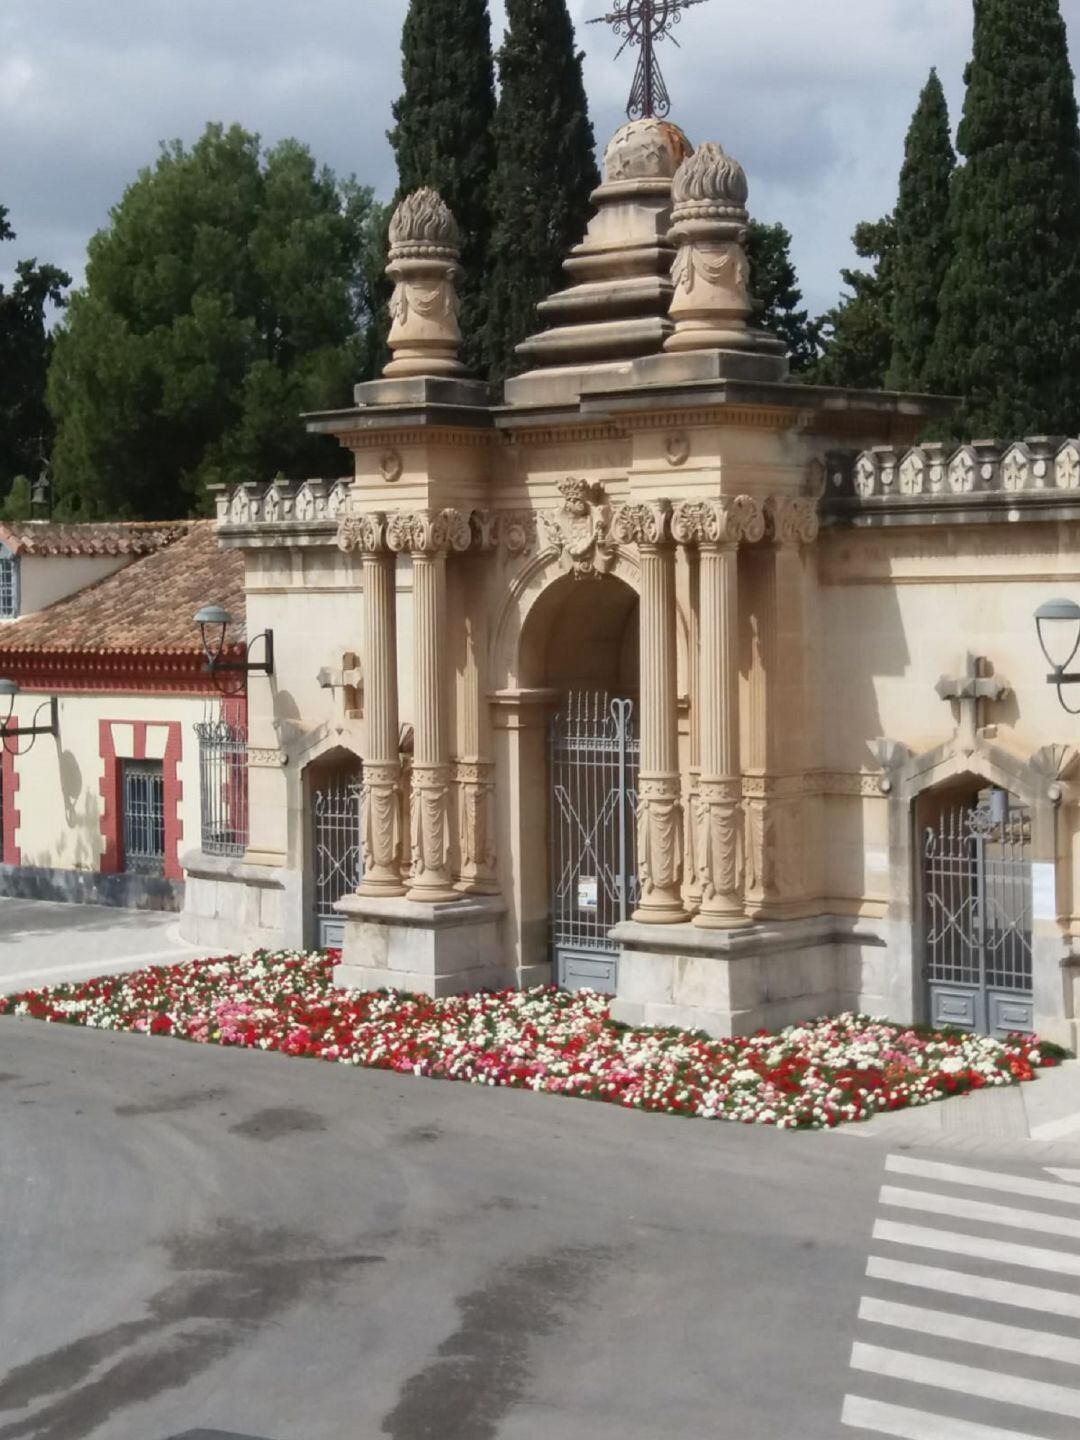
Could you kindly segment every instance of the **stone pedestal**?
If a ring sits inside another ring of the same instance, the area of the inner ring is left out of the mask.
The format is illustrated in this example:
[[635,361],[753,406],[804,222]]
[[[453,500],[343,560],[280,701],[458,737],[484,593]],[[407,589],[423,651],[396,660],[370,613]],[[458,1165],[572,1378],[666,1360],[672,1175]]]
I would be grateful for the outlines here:
[[370,990],[390,988],[437,997],[486,989],[512,988],[518,982],[501,935],[505,904],[496,898],[466,897],[447,904],[425,904],[403,899],[373,899],[358,895],[346,897],[335,907],[345,918],[342,960],[333,973],[336,987]]

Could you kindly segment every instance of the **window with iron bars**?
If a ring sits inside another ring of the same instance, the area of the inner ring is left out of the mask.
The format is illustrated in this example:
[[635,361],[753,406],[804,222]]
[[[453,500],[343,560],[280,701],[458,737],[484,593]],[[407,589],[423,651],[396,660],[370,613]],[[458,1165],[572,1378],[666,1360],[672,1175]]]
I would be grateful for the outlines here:
[[18,617],[18,560],[0,544],[0,619],[12,619]]
[[165,821],[163,767],[161,761],[125,760],[122,769],[123,803],[123,868],[126,873],[146,875],[163,875],[165,859]]
[[199,742],[201,827],[201,846],[204,853],[231,856],[243,856],[249,837],[248,775],[248,739],[244,727],[222,719],[196,724],[194,728]]

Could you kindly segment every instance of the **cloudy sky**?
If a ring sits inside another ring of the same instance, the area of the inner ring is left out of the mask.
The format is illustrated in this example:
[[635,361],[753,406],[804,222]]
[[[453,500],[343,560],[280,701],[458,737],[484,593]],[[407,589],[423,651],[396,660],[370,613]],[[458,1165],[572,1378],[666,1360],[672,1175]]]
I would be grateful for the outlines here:
[[[208,120],[236,121],[271,141],[295,135],[339,173],[354,173],[386,197],[394,187],[393,160],[385,135],[400,82],[398,37],[408,0],[0,0],[0,203],[6,204],[19,239],[0,248],[0,281],[8,279],[15,259],[35,255],[82,276],[86,243],[140,167],[153,162],[161,139],[194,140]],[[717,139],[743,162],[751,181],[751,211],[762,220],[782,220],[794,234],[794,253],[807,300],[816,311],[835,301],[840,266],[851,262],[850,234],[857,220],[877,217],[893,204],[905,129],[930,66],[938,66],[956,121],[962,97],[962,69],[970,51],[971,0],[711,0],[687,13],[678,33],[683,47],[664,44],[662,60],[674,101],[672,116],[694,140]],[[592,114],[600,145],[620,123],[634,66],[630,54],[613,63],[617,43],[608,29],[582,23],[606,7],[607,0],[569,0],[583,49]],[[1080,0],[1061,0],[1072,35],[1080,35]],[[491,0],[494,34],[503,34],[503,0]]]

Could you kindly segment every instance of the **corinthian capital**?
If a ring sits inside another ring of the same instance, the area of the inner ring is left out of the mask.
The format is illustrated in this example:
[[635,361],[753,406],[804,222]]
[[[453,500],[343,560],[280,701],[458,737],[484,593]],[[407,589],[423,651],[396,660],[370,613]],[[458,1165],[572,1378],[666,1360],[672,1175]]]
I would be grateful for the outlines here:
[[387,552],[386,517],[382,512],[359,516],[345,516],[338,525],[337,546],[345,552],[354,551],[366,556]]
[[473,536],[467,516],[454,509],[445,509],[437,512],[396,512],[390,516],[387,525],[387,542],[391,550],[421,556],[432,556],[452,550],[461,553],[469,548]]
[[764,506],[766,523],[770,539],[782,546],[810,545],[815,541],[819,532],[819,520],[816,501],[807,498],[771,496],[765,502]]
[[683,502],[675,506],[671,524],[672,533],[678,544],[734,546],[746,542],[756,542],[763,538],[765,531],[765,518],[761,502],[748,495],[722,497],[717,500]]
[[613,538],[620,544],[663,545],[670,537],[671,503],[665,499],[656,502],[627,504],[616,509],[613,516],[612,528]]

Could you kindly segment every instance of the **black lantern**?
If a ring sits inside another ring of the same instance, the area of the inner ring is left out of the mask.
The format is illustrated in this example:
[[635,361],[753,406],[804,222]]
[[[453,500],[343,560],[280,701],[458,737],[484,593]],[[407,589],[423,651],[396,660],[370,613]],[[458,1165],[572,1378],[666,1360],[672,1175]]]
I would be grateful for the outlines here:
[[1080,714],[1080,707],[1074,708],[1067,704],[1062,693],[1062,686],[1080,683],[1080,672],[1067,670],[1080,649],[1080,604],[1068,599],[1059,598],[1044,602],[1035,612],[1036,629],[1041,649],[1052,671],[1047,677],[1047,682],[1057,687],[1059,702],[1069,714]]
[[220,605],[211,604],[202,607],[194,616],[194,622],[199,630],[209,673],[214,674],[219,672],[262,673],[271,677],[274,667],[273,630],[268,629],[249,642],[249,648],[261,640],[264,647],[262,660],[223,660],[227,629],[232,619],[228,611]]
[[[10,753],[20,755],[28,752],[39,735],[58,736],[58,700],[54,695],[37,706],[31,726],[11,726],[15,700],[21,689],[15,681],[0,676],[0,742]],[[10,745],[9,740],[30,736],[30,743],[23,749]],[[47,710],[49,717],[48,724],[42,724],[40,718]]]

